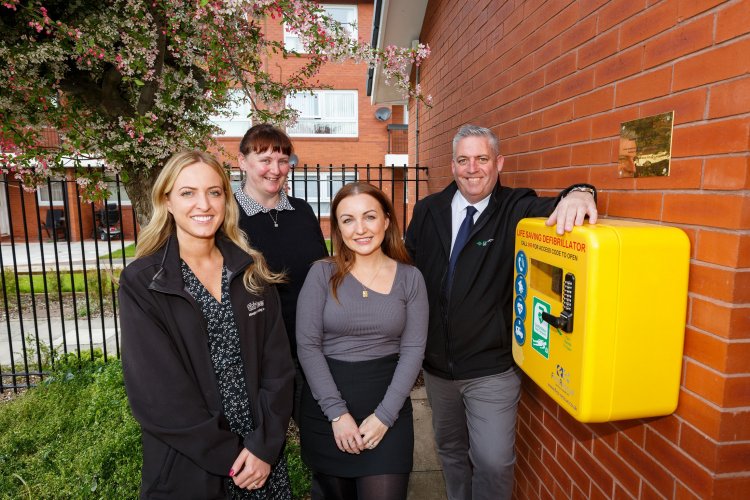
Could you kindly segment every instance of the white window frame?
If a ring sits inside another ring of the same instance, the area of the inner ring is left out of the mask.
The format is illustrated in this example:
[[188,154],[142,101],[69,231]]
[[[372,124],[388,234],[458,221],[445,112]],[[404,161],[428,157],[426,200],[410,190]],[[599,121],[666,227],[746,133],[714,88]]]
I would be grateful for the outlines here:
[[[312,208],[316,215],[323,217],[330,217],[330,206],[337,192],[346,184],[357,181],[357,172],[353,171],[313,172],[301,170],[295,170],[290,173],[289,183],[293,187],[291,195],[295,197],[305,199]],[[317,186],[317,193],[311,193],[309,187],[306,195],[304,187],[305,184]],[[301,183],[301,189],[297,189],[297,183]],[[320,203],[320,213],[318,213],[318,203]],[[341,183],[338,185],[331,185],[337,182]]]
[[7,182],[4,174],[0,174],[0,235],[7,235],[9,232],[9,222],[10,210],[7,198],[6,197],[5,182]]
[[[358,137],[358,90],[314,90],[307,95],[315,95],[318,100],[318,112],[313,115],[309,115],[299,114],[296,125],[287,127],[287,133],[292,137],[309,137],[354,138]],[[334,96],[348,95],[352,97],[353,103],[353,116],[345,117],[327,117],[322,114],[325,107],[325,99]],[[303,130],[311,125],[322,128],[328,124],[337,124],[352,125],[353,132],[347,133],[307,132]],[[286,106],[293,107],[288,98]]]
[[117,193],[115,189],[117,187],[117,183],[115,179],[106,179],[105,181],[107,184],[110,194],[105,203],[113,203],[118,204],[121,206],[132,206],[132,203],[125,189],[122,179],[121,178],[119,183],[120,193],[120,198],[118,199]]
[[243,172],[239,169],[231,169],[229,172],[230,179],[230,183],[232,190],[231,196],[235,195],[234,194],[235,190],[241,189]]
[[[61,207],[65,205],[66,194],[65,192],[67,184],[66,183],[65,178],[52,178],[48,180],[52,183],[52,200],[46,199],[50,192],[46,183],[38,187],[36,191],[36,195],[40,207]],[[61,189],[58,194],[55,189],[56,187],[60,187]],[[59,195],[59,198],[55,195]]]
[[[221,113],[210,117],[211,123],[221,128],[222,132],[217,133],[214,137],[242,137],[252,125],[252,121],[249,117],[252,111],[252,104],[248,101],[236,102],[232,109],[225,113]],[[228,92],[233,95],[233,99],[244,99],[244,92],[242,89],[232,89]]]
[[[325,10],[329,17],[334,17],[329,14],[329,9],[338,9],[346,11],[346,15],[347,21],[341,23],[349,32],[351,39],[356,41],[358,37],[358,12],[356,4],[321,4],[321,7]],[[286,50],[295,52],[301,54],[307,53],[302,45],[297,34],[290,31],[285,22],[283,26],[284,40],[284,46]]]

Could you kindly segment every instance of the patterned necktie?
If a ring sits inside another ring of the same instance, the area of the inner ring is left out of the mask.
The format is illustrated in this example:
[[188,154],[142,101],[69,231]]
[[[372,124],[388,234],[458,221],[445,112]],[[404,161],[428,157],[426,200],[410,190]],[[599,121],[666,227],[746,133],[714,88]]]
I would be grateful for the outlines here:
[[470,205],[466,207],[466,215],[459,228],[453,248],[450,256],[448,274],[448,289],[449,291],[452,284],[454,271],[459,255],[466,244],[473,227],[474,221],[473,217],[477,210],[474,206]]

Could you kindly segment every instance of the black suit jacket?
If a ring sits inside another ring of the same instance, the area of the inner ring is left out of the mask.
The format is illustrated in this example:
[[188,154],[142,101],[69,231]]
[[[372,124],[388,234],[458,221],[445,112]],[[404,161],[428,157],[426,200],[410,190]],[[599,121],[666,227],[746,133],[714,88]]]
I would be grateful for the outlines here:
[[459,255],[449,298],[445,297],[444,290],[450,253],[451,237],[451,202],[458,186],[454,182],[444,190],[417,202],[406,236],[406,246],[425,279],[428,293],[430,311],[428,337],[423,367],[432,374],[447,379],[470,379],[504,372],[512,366],[511,341],[514,247],[514,235],[517,222],[526,217],[549,216],[560,198],[539,198],[532,189],[513,189],[497,185],[491,194],[489,204],[476,221],[466,245]]

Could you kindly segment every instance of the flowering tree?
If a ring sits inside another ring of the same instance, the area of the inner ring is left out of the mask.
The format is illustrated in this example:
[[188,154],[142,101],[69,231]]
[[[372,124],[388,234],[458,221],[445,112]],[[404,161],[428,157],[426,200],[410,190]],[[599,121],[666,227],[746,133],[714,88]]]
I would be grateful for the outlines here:
[[[49,177],[60,175],[65,167],[75,167],[76,177],[86,198],[95,199],[106,193],[105,176],[120,175],[142,223],[150,217],[149,191],[163,163],[175,150],[207,147],[219,129],[208,120],[211,116],[230,113],[237,100],[250,100],[255,122],[292,123],[297,115],[283,104],[286,95],[311,89],[311,81],[324,63],[352,59],[372,65],[382,64],[386,78],[406,95],[429,101],[409,85],[408,63],[418,64],[430,54],[427,45],[408,50],[393,47],[377,50],[360,41],[353,41],[343,27],[327,17],[317,2],[298,0],[40,0],[34,1],[0,0],[0,103],[0,172],[20,180],[27,189],[33,189]],[[283,21],[287,28],[298,34],[307,54],[299,70],[282,81],[273,78],[263,62],[269,57],[292,57],[281,42],[265,37],[262,20],[268,17]],[[43,135],[54,130],[61,139],[53,148]],[[85,167],[92,164],[104,165],[104,169]]]

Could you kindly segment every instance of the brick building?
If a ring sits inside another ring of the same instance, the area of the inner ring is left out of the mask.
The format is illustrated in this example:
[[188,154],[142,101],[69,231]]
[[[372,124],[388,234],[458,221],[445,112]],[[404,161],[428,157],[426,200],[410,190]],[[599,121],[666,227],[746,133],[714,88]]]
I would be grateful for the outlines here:
[[[104,202],[86,203],[80,202],[79,190],[74,180],[73,168],[66,171],[66,179],[51,180],[47,185],[41,186],[36,192],[24,190],[19,181],[0,175],[0,242],[38,242],[55,238],[76,241],[110,235],[106,222],[112,222],[113,234],[121,234],[128,238],[132,238],[137,225],[126,190],[113,179],[108,183],[111,195],[108,203],[118,207],[107,215]],[[47,129],[40,135],[44,146],[50,148],[58,147],[60,143],[60,136],[55,129]],[[109,221],[110,215],[118,219]]]
[[[450,183],[451,138],[460,124],[471,122],[492,128],[501,137],[501,150],[506,159],[500,182],[510,186],[529,186],[549,195],[574,182],[590,182],[600,189],[599,206],[602,216],[663,223],[684,229],[691,242],[688,312],[678,409],[666,417],[588,425],[577,422],[526,378],[519,412],[515,498],[745,498],[750,490],[750,245],[750,182],[747,153],[750,135],[750,0],[685,0],[429,0],[424,18],[416,19],[421,42],[430,44],[433,53],[415,76],[436,101],[432,109],[412,102],[409,114],[409,153],[412,160],[429,165],[429,189],[434,192]],[[622,122],[674,110],[671,174],[667,177],[619,178],[617,171],[619,129]],[[389,0],[387,8],[397,10],[412,2]]]
[[[403,196],[399,196],[404,189],[404,169],[391,167],[406,165],[406,131],[399,126],[406,120],[404,101],[398,94],[376,105],[372,104],[368,89],[368,70],[367,65],[348,62],[326,64],[315,78],[321,87],[312,95],[299,95],[288,98],[288,103],[301,112],[298,123],[286,130],[293,140],[295,152],[299,159],[299,166],[290,175],[290,188],[295,196],[306,198],[321,217],[324,233],[328,235],[328,209],[333,197],[342,184],[354,180],[368,180],[379,185],[387,192],[393,191],[398,214],[404,213]],[[351,30],[352,36],[368,42],[372,40],[374,5],[370,0],[320,2],[331,17],[341,22]],[[227,134],[219,138],[219,143],[223,148],[225,161],[236,166],[236,156],[241,138],[251,123],[241,118],[226,124]],[[283,40],[287,47],[304,52],[295,36],[286,31],[279,20],[265,19],[264,28],[270,39]],[[276,57],[268,60],[266,71],[277,72],[280,78],[293,73],[301,64],[300,59]]]

